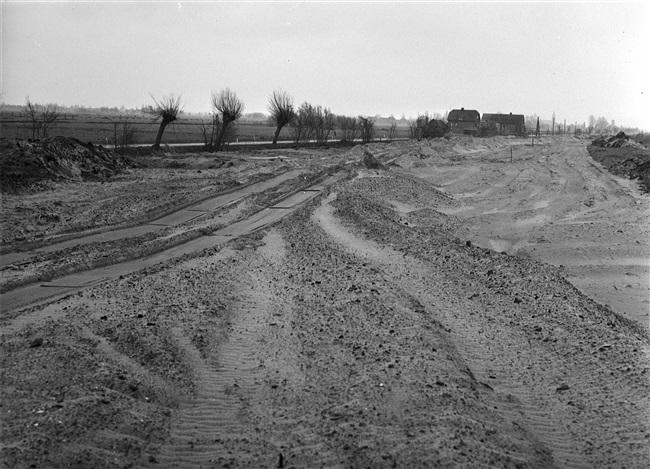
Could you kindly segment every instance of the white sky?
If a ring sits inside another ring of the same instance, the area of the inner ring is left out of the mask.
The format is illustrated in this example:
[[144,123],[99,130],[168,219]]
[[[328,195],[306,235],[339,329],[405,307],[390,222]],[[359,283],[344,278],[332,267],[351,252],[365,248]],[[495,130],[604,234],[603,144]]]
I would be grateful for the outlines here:
[[415,116],[422,111],[438,112],[463,107],[485,112],[513,112],[550,119],[554,110],[558,120],[584,122],[590,114],[616,120],[617,124],[650,130],[650,67],[650,2],[577,3],[465,2],[158,2],[33,2],[0,0],[2,21],[1,100],[9,104],[22,104],[27,94],[34,102],[134,108],[151,102],[150,93],[157,97],[173,92],[182,95],[185,111],[209,111],[210,93],[230,86],[245,103],[245,112],[265,112],[268,95],[280,87],[294,96],[297,105],[304,101],[329,107],[335,114]]

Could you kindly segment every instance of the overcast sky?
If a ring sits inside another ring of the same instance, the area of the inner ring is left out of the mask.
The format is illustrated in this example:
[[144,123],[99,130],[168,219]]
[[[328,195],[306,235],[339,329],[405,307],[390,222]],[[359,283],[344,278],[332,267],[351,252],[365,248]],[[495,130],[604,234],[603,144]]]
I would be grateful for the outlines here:
[[2,0],[2,102],[21,105],[28,94],[34,102],[132,108],[152,103],[150,93],[157,97],[172,92],[182,95],[185,111],[209,111],[210,93],[229,86],[245,102],[245,112],[265,112],[268,95],[278,87],[289,92],[298,104],[304,101],[329,107],[335,114],[414,116],[424,111],[437,112],[463,107],[485,112],[536,114],[548,120],[554,111],[559,120],[584,122],[590,114],[616,120],[616,124],[650,129],[650,67],[650,2],[575,3],[469,2],[170,2],[158,1],[138,2],[38,2]]

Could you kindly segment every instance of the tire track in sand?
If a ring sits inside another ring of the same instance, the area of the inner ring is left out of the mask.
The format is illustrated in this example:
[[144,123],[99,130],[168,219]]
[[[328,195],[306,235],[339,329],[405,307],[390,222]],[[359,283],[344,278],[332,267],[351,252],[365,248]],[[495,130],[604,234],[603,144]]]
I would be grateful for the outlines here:
[[[424,281],[426,277],[437,274],[421,261],[369,240],[359,238],[333,215],[333,207],[329,204],[336,198],[336,194],[331,194],[314,213],[313,218],[323,230],[337,242],[360,257],[381,265],[383,272],[404,291],[413,294],[423,305],[436,305],[445,314],[440,319],[450,330],[456,346],[474,374],[481,381],[490,381],[484,374],[497,373],[501,376],[517,376],[517,371],[531,367],[535,369],[541,361],[546,361],[546,369],[561,370],[561,364],[548,355],[540,357],[541,350],[530,351],[535,357],[521,354],[520,345],[526,339],[512,337],[513,331],[501,332],[487,324],[487,320],[478,321],[478,315],[473,316],[471,321],[466,320],[466,314],[458,314],[464,306],[449,301],[450,293],[439,286],[449,282],[441,276],[433,283]],[[568,426],[558,414],[552,412],[553,391],[535,388],[534,392],[521,379],[511,379],[503,382],[501,388],[495,384],[495,400],[502,415],[516,422],[524,430],[531,442],[540,443],[552,452],[554,462],[559,467],[583,468],[591,466],[579,449],[581,445],[565,430]],[[534,371],[530,371],[523,377],[529,380],[534,379]],[[488,337],[483,333],[486,329],[494,333],[494,337]],[[515,357],[508,362],[503,357]]]
[[[261,370],[256,344],[268,321],[270,296],[265,284],[252,272],[245,283],[251,285],[245,295],[239,295],[232,317],[230,334],[219,350],[216,357],[204,358],[190,340],[178,330],[174,331],[180,347],[185,351],[194,369],[197,387],[196,396],[182,401],[172,427],[170,444],[160,450],[155,467],[179,467],[186,468],[211,467],[216,463],[225,464],[230,458],[227,442],[244,438],[250,431],[245,420],[245,405],[247,397],[255,393],[265,373]],[[226,256],[232,255],[233,251],[226,249],[221,252]]]
[[[290,440],[294,451],[317,448],[319,465],[331,466],[336,464],[337,459],[320,436],[310,429],[302,428],[300,436],[302,448],[297,447],[291,437],[294,425],[283,416],[291,408],[289,403],[277,402],[276,388],[286,386],[292,389],[303,389],[304,376],[298,363],[300,347],[290,335],[293,310],[291,302],[279,292],[275,274],[285,255],[284,241],[277,231],[271,230],[263,240],[264,245],[251,254],[245,261],[243,277],[237,277],[236,297],[228,337],[213,357],[204,358],[190,340],[179,331],[175,331],[176,338],[193,365],[197,386],[196,396],[183,401],[172,426],[170,444],[160,450],[152,467],[161,468],[252,467],[276,467],[281,453],[286,453]],[[222,250],[219,255],[231,256],[235,253],[231,250]]]

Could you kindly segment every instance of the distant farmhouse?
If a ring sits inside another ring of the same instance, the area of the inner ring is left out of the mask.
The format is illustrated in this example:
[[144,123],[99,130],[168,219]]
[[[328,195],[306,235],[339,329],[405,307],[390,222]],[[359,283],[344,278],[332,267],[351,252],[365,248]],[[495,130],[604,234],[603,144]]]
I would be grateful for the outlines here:
[[487,128],[487,133],[495,133],[501,135],[523,135],[525,132],[525,120],[524,115],[512,114],[513,113],[505,114],[492,114],[484,113],[482,117],[483,126]]
[[452,109],[448,115],[448,119],[449,129],[452,133],[477,136],[480,135],[521,135],[525,134],[525,120],[524,115],[508,113],[510,114],[484,113],[481,119],[481,117],[478,111],[462,109]]
[[453,133],[478,136],[480,130],[480,125],[481,121],[479,112],[475,110],[466,110],[462,108],[460,109],[454,109],[449,112],[447,119],[449,126],[449,130]]

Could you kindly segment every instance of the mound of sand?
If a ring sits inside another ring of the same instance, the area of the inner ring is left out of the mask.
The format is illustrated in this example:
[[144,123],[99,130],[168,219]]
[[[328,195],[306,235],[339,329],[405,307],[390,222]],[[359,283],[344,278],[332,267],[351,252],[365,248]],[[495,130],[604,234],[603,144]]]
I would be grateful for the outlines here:
[[74,181],[89,180],[105,180],[126,168],[136,166],[133,162],[128,159],[100,146],[84,143],[74,138],[60,137],[55,137],[42,140],[0,139],[0,191],[9,192],[24,189],[38,182],[62,180]]

